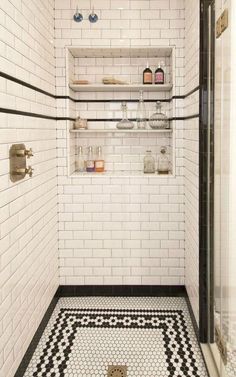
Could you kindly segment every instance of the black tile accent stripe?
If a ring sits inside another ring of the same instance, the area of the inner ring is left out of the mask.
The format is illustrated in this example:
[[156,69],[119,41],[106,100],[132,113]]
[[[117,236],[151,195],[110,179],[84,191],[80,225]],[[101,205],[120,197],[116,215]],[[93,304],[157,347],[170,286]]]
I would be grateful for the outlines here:
[[75,121],[76,118],[66,117],[56,117],[55,120],[59,121],[63,120],[62,121],[64,120]]
[[[0,108],[0,113],[5,113],[30,117],[34,117],[44,119],[56,120],[57,121],[62,120],[66,120],[75,121],[75,118],[67,117],[55,117],[42,114],[28,112],[17,110],[5,108]],[[89,118],[88,121],[93,122],[117,122],[121,120],[121,118],[109,118]],[[200,114],[194,114],[194,115],[183,117],[176,117],[170,118],[167,120],[172,121],[185,120],[189,119],[198,118]],[[131,121],[136,121],[136,119],[132,117]],[[149,120],[148,118],[147,121]]]
[[3,113],[13,114],[18,115],[32,117],[40,118],[45,119],[55,120],[58,118],[51,116],[36,113],[21,111],[12,109],[4,108],[0,108],[0,112]]
[[[0,71],[0,77],[2,77],[10,81],[12,81],[18,84],[41,93],[52,98],[57,99],[66,99],[70,100],[74,102],[79,102],[83,103],[84,102],[95,103],[102,102],[100,103],[113,102],[120,102],[124,101],[129,102],[138,102],[138,99],[134,99],[122,100],[123,99],[115,100],[116,99],[108,100],[99,100],[89,99],[83,100],[75,99],[69,96],[57,95],[55,95],[49,92],[30,84],[26,82],[15,77]],[[174,99],[185,99],[196,91],[199,90],[199,86],[198,86],[185,95],[177,95],[173,96],[169,99],[154,99],[156,100],[151,99],[143,100],[146,102],[154,102],[158,101],[165,102],[170,102]]]
[[[88,118],[87,121],[96,122],[117,122],[121,120],[121,118]],[[181,117],[174,117],[168,118],[168,121],[188,120],[189,119],[199,118],[199,114],[195,114],[193,115]],[[132,121],[135,122],[136,120],[136,118],[128,118]],[[149,118],[147,118],[146,121],[149,121]]]
[[[70,100],[76,103],[103,103],[110,102],[108,103],[117,102],[121,102],[123,101],[137,103],[139,99],[132,99],[124,100],[120,99],[108,100],[101,100],[87,99],[85,100],[75,99],[69,96],[57,96],[51,93],[37,87],[15,77],[0,71],[0,76],[6,79],[41,93],[52,98],[57,99],[65,99]],[[74,122],[75,118],[67,117],[56,117],[35,113],[28,112],[5,108],[0,108],[0,113],[6,113],[24,116],[33,117],[44,119],[61,120],[70,120]],[[199,90],[199,86],[198,86],[185,95],[173,96],[169,99],[154,99],[156,100],[148,99],[144,102],[150,103],[154,103],[157,101],[166,102],[170,102],[174,99],[184,99],[191,95],[198,90]],[[176,117],[168,119],[171,121],[176,120],[176,121],[181,120],[192,119],[198,117],[198,114],[186,117]],[[109,122],[113,121],[117,122],[121,119],[88,119],[88,121],[93,121],[104,122],[109,121]],[[134,121],[137,119],[131,119]]]
[[199,118],[199,114],[194,114],[192,115],[180,117],[174,117],[169,119],[170,121],[177,120],[187,120],[192,119]]
[[182,97],[184,98],[184,99],[190,96],[194,93],[200,89],[200,86],[198,86],[194,88]]
[[[67,99],[72,101],[76,103],[114,103],[118,102],[118,103],[122,102],[133,103],[138,103],[139,99],[90,99],[75,99],[69,96],[56,96],[57,99]],[[197,86],[185,95],[175,95],[170,98],[166,99],[144,99],[144,102],[149,103],[154,103],[158,101],[162,102],[166,102],[168,103],[175,99],[184,99],[191,95],[197,91],[199,90],[199,86]]]
[[[75,99],[69,96],[56,96],[57,99],[67,99],[72,101],[76,103],[103,103],[124,102],[124,101],[128,103],[138,103],[139,99],[91,99]],[[158,101],[162,102],[166,102],[168,103],[175,99],[184,99],[191,95],[195,92],[199,90],[199,86],[195,87],[191,91],[184,95],[175,95],[170,98],[166,99],[144,99],[144,102],[149,103],[154,103]]]
[[76,118],[64,117],[55,117],[42,114],[35,113],[22,111],[18,110],[11,109],[5,108],[0,108],[0,113],[6,113],[11,114],[24,116],[31,117],[39,118],[43,119],[58,120],[69,120],[74,121],[75,119]]
[[26,82],[10,75],[2,72],[0,70],[0,77],[2,77],[10,81],[12,81],[16,83],[26,87],[33,90],[41,93],[47,96],[54,98],[56,98],[57,97],[53,94],[37,87]]

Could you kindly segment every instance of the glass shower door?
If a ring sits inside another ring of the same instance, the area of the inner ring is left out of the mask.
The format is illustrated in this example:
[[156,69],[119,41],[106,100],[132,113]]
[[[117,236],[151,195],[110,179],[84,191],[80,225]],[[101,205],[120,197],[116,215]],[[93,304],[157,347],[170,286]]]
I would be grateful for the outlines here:
[[215,8],[216,20],[217,21],[225,9],[228,14],[228,28],[215,40],[215,115],[214,138],[214,229],[214,310],[215,340],[217,352],[220,354],[219,361],[220,372],[221,376],[236,377],[236,112],[235,108],[236,78],[236,56],[235,39],[236,35],[235,28],[231,27],[236,21],[236,6],[235,1],[226,1],[216,0]]

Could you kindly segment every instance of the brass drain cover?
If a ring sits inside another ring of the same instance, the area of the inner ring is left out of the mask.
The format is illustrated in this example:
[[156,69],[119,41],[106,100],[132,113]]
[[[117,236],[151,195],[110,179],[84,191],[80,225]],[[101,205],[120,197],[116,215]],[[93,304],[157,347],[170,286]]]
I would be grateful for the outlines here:
[[127,377],[127,366],[115,365],[113,366],[108,366],[108,377]]

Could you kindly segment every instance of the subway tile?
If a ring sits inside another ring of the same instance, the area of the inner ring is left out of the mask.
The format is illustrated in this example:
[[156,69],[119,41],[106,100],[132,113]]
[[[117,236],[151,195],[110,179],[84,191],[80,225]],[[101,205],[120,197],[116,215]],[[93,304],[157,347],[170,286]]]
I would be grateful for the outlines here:
[[[197,164],[198,130],[196,120],[178,124],[179,129],[176,135],[176,176],[172,178],[118,177],[70,178],[67,174],[67,123],[61,121],[40,120],[28,118],[24,119],[14,115],[1,114],[0,122],[3,127],[0,138],[5,148],[6,160],[1,166],[3,172],[0,205],[5,209],[0,211],[1,259],[6,264],[3,276],[8,283],[4,288],[4,294],[8,294],[11,281],[24,287],[21,297],[26,306],[26,298],[34,296],[29,312],[21,320],[22,327],[30,330],[14,348],[23,355],[59,283],[73,285],[126,284],[175,285],[184,281],[184,257],[191,273],[186,274],[186,285],[192,301],[197,309],[195,293],[197,289],[197,201],[198,168]],[[21,12],[9,2],[4,4],[5,14],[1,16],[0,29],[1,38],[6,44],[0,44],[2,70],[54,94],[56,81],[56,93],[63,95],[67,94],[65,75],[65,46],[128,47],[175,45],[177,61],[176,94],[183,94],[191,90],[198,77],[198,52],[197,37],[192,38],[191,29],[197,36],[198,16],[192,9],[192,2],[186,2],[186,20],[183,0],[131,1],[97,0],[95,8],[99,15],[99,23],[92,25],[85,19],[80,25],[71,20],[77,5],[75,0],[69,2],[55,0],[55,14],[50,2],[41,6],[40,23],[34,18],[38,7],[33,3],[21,4]],[[164,136],[157,142],[151,137],[139,138],[126,136],[122,138],[91,138],[91,142],[105,144],[104,151],[114,159],[106,165],[122,169],[140,169],[146,147],[158,148],[169,142]],[[54,99],[9,82],[1,85],[1,101],[8,107],[47,113],[54,116],[57,104],[57,115],[67,116],[67,101],[61,100],[56,104]],[[116,65],[110,60],[101,69],[102,58],[82,60],[80,71],[76,65],[75,74],[100,81],[104,75],[120,75],[125,80],[140,80],[145,61],[139,66],[129,59],[118,61]],[[8,144],[24,141],[33,146],[35,153],[32,163],[35,167],[34,177],[15,185],[8,182]],[[120,115],[120,103],[113,107],[90,103],[88,107],[72,103],[68,107],[71,116],[81,115],[92,117]],[[6,357],[3,376],[9,377],[15,373],[14,354],[6,339]],[[185,109],[182,101],[176,110],[178,114],[189,114],[197,109],[199,98],[192,95],[185,103]],[[136,94],[122,93],[115,94],[90,93],[89,99],[136,98]],[[19,272],[23,255],[30,272],[20,279],[17,272],[13,280],[9,277],[10,269]],[[89,10],[87,0],[81,0],[79,5],[85,15]],[[129,114],[136,117],[136,104],[128,104]],[[58,226],[55,213],[58,177]],[[148,113],[154,112],[154,106],[147,104]],[[188,230],[185,234],[185,213],[188,220]],[[55,44],[52,43],[54,38],[53,19],[55,15]],[[68,61],[70,70],[74,63],[70,57]],[[57,245],[57,226],[61,237]],[[81,93],[79,98],[87,98],[88,93]],[[56,272],[59,256],[59,278]],[[183,33],[185,26],[188,33],[186,39]],[[36,287],[31,293],[28,285]],[[18,255],[13,254],[15,243]],[[42,303],[39,312],[37,302]],[[196,249],[192,250],[190,245],[196,245]],[[18,287],[13,295],[17,297]],[[13,21],[12,14],[18,15]],[[184,236],[187,241],[185,251]],[[11,313],[7,320],[12,321]],[[189,69],[184,70],[186,63]],[[43,264],[40,270],[39,261]],[[43,280],[43,290],[40,284]]]

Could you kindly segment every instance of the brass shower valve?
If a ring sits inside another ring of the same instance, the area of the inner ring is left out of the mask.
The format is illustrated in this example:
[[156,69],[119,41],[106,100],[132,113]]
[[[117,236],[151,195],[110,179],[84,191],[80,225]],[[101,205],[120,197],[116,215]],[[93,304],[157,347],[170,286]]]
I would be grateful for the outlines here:
[[25,176],[27,174],[30,176],[28,177],[32,177],[33,173],[33,169],[34,170],[31,166],[26,167],[28,168],[16,168],[14,172],[16,175]]
[[25,145],[23,144],[13,144],[10,149],[9,153],[10,167],[10,179],[12,182],[16,182],[21,180],[25,178],[26,174],[27,176],[32,177],[34,169],[30,166],[27,166],[26,161],[26,159],[32,157],[33,153],[32,148],[26,149]]

